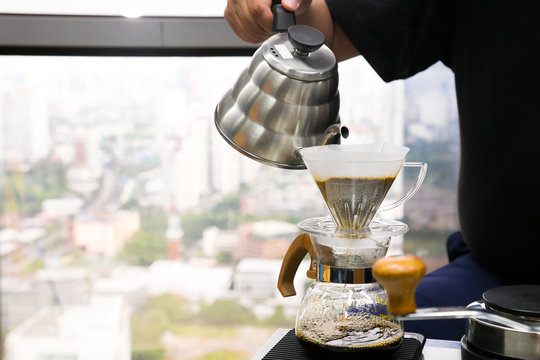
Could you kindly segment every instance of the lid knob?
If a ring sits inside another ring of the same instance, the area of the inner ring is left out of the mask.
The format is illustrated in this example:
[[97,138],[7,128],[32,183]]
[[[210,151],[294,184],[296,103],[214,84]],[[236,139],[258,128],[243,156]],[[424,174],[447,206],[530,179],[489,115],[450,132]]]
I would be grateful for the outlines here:
[[325,40],[324,36],[321,32],[316,29],[309,26],[303,25],[294,25],[288,28],[288,37],[290,42],[293,46],[296,51],[301,55],[306,56],[310,53],[320,48],[324,44]]
[[392,314],[403,315],[415,312],[416,308],[415,300],[414,296],[416,287],[425,274],[426,270],[424,262],[416,256],[410,255],[403,255],[401,256],[393,256],[381,258],[374,263],[372,270],[374,276],[387,292],[388,298],[388,312]]

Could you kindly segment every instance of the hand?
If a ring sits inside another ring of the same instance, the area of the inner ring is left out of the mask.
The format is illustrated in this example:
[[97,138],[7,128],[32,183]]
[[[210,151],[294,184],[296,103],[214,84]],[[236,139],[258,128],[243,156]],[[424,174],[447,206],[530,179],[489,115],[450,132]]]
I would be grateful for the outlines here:
[[[272,27],[273,17],[271,10],[272,0],[228,0],[224,15],[230,26],[237,36],[243,40],[252,43],[256,43],[261,42],[273,35]],[[306,10],[311,5],[311,0],[282,0],[282,4],[284,8],[290,11],[294,11],[298,14]]]

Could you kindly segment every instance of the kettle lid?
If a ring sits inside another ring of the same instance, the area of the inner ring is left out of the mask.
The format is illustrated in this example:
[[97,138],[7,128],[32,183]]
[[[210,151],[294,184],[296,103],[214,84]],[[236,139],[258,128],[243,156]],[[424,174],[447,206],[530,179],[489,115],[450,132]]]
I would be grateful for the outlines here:
[[337,62],[333,53],[328,47],[324,45],[324,35],[314,28],[304,25],[293,25],[288,28],[287,32],[280,33],[273,36],[264,42],[261,46],[260,50],[267,63],[275,70],[287,76],[298,80],[307,81],[321,81],[332,77],[337,76]]

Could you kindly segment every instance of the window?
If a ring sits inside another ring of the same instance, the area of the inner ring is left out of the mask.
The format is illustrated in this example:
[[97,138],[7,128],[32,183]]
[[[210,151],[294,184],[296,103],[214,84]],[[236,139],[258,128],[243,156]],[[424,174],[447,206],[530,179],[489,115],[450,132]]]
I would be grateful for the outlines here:
[[117,16],[121,15],[130,16],[182,16],[199,17],[222,16],[226,4],[220,0],[207,0],[203,2],[170,1],[164,0],[156,0],[151,2],[143,1],[134,1],[118,0],[113,2],[101,0],[91,1],[80,1],[76,3],[63,0],[54,0],[48,1],[46,5],[43,2],[34,0],[22,0],[15,2],[5,2],[0,5],[0,12],[10,14],[86,15],[100,15]]
[[[192,47],[171,45],[168,49],[188,56],[161,57],[121,56],[105,57],[55,56],[65,51],[48,43],[31,49],[34,56],[0,55],[0,227],[2,315],[6,359],[15,360],[82,358],[82,353],[101,359],[163,359],[167,356],[186,359],[222,358],[249,359],[278,327],[294,327],[294,318],[303,290],[294,298],[282,299],[275,286],[282,255],[296,233],[296,221],[326,214],[326,208],[307,172],[273,169],[241,156],[221,139],[212,122],[216,103],[250,61],[249,56],[206,56],[211,50],[201,48],[199,57]],[[341,119],[352,132],[347,142],[382,140],[404,143],[412,148],[407,159],[429,162],[428,177],[418,194],[396,215],[409,224],[411,231],[393,245],[395,250],[420,253],[432,269],[444,263],[444,237],[455,228],[455,187],[458,140],[453,82],[450,71],[438,65],[407,81],[384,84],[361,58],[340,64]],[[232,40],[231,53],[251,49]],[[302,270],[298,272],[296,289],[305,289]],[[102,56],[104,47],[85,44]],[[413,175],[404,174],[404,188]],[[7,53],[16,53],[11,43]]]

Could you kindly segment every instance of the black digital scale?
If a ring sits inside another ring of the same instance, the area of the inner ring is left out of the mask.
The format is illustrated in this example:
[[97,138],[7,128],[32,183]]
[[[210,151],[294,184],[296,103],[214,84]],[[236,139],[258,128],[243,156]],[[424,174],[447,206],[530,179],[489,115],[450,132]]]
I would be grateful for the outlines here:
[[251,360],[306,360],[333,359],[337,358],[341,359],[384,360],[413,360],[420,359],[425,341],[424,336],[414,333],[405,333],[403,340],[400,346],[393,350],[364,350],[353,352],[338,352],[332,351],[313,345],[308,345],[298,340],[293,329],[279,329],[274,334]]

